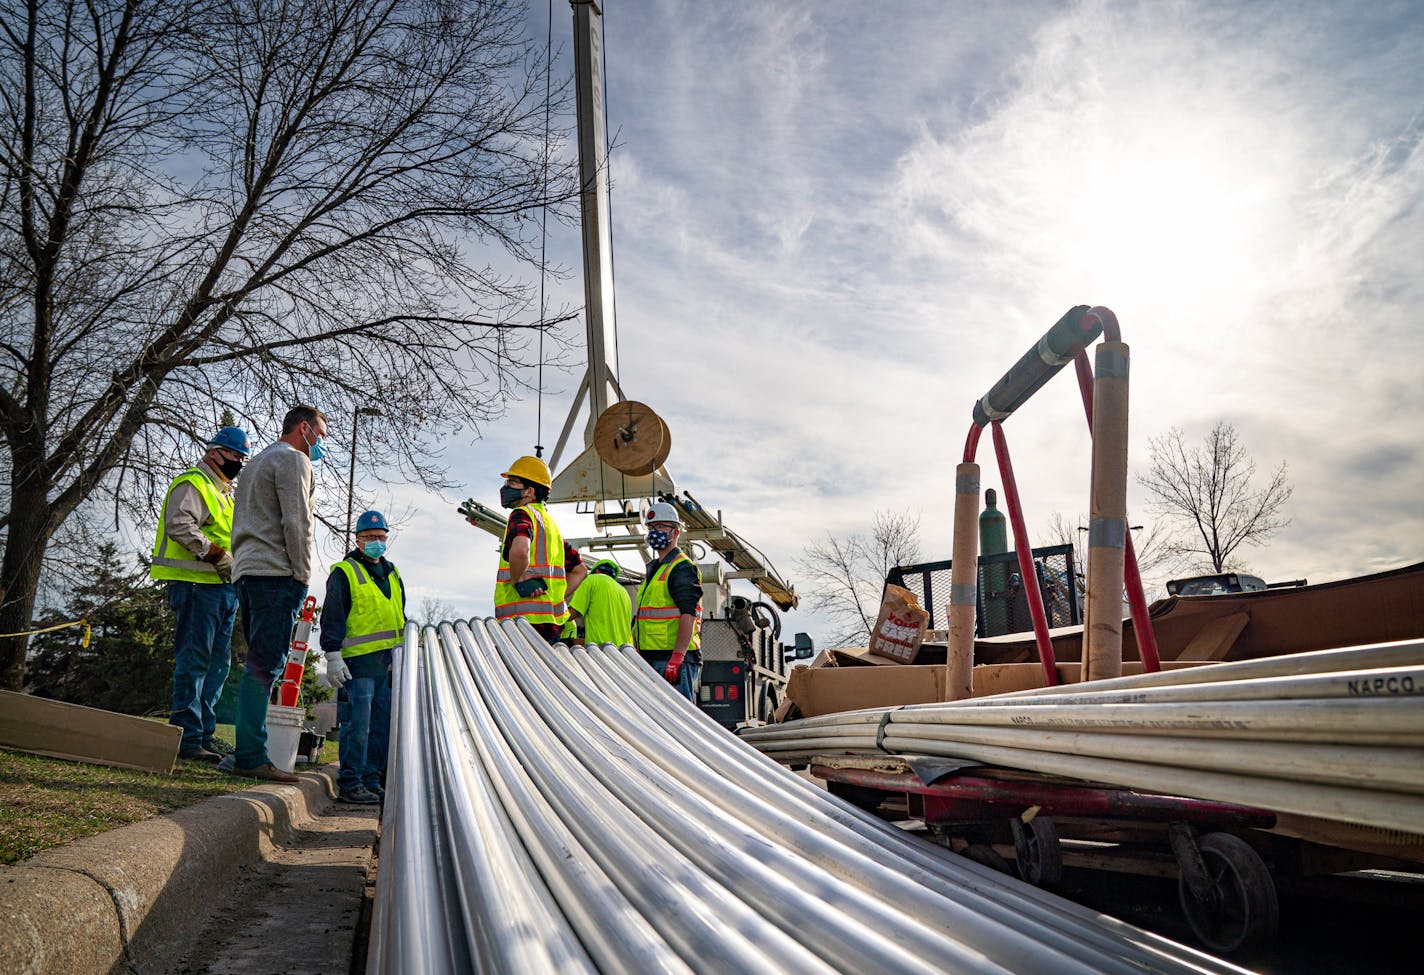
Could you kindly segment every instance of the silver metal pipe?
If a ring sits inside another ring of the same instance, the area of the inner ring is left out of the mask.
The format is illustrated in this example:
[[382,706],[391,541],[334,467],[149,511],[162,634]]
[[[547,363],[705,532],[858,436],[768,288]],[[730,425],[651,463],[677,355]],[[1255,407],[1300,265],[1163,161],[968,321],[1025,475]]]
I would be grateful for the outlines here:
[[429,975],[464,972],[472,969],[464,928],[455,913],[436,840],[440,825],[438,808],[433,800],[438,783],[430,781],[429,719],[421,686],[425,660],[420,651],[419,628],[411,622],[405,629],[402,651],[397,657],[394,675],[391,752],[387,777],[392,793],[383,824],[381,868],[378,878],[366,967],[373,972],[420,972]]
[[473,621],[407,635],[397,670],[389,797],[368,968],[375,974],[415,971],[827,972],[831,971],[1102,972],[1235,972],[1240,970],[1055,897],[911,837],[841,802],[730,735],[682,698],[629,648],[550,649],[529,627]]
[[509,813],[523,811],[521,807],[500,804],[483,762],[472,749],[467,729],[472,723],[468,712],[462,712],[463,700],[457,698],[452,658],[437,648],[426,656],[432,700],[440,703],[438,713],[453,719],[435,723],[439,780],[444,786],[436,797],[447,809],[447,820],[456,826],[447,837],[450,867],[480,971],[526,971],[595,972],[595,968],[523,843]]
[[[462,679],[455,683],[456,703],[463,730],[479,762],[488,773],[501,811],[514,826],[516,843],[530,855],[563,910],[569,924],[601,971],[655,971],[687,974],[693,970],[678,957],[641,914],[624,896],[543,798],[498,729],[492,714],[476,692],[462,654],[445,654],[445,659]],[[562,967],[504,965],[491,968],[496,971],[567,970]],[[440,631],[447,644],[455,642],[453,630],[447,623]],[[551,928],[547,924],[525,930],[536,936]]]
[[[845,849],[771,805],[734,787],[690,757],[653,739],[646,729],[628,721],[555,654],[512,639],[516,677],[528,681],[523,688],[551,725],[575,736],[565,743],[578,752],[600,749],[616,759],[607,767],[590,767],[590,771],[626,797],[639,786],[623,780],[621,768],[653,768],[687,790],[678,794],[683,831],[692,826],[701,835],[726,836],[745,856],[729,863],[711,855],[711,847],[698,842],[687,849],[710,873],[732,879],[729,867],[751,871],[750,883],[740,885],[748,897],[772,912],[794,898],[799,903],[800,925],[818,933],[809,946],[830,960],[868,970],[914,970],[916,957],[928,961],[937,970],[984,971],[982,948],[973,936],[986,922],[951,901],[938,898],[874,860]],[[567,721],[581,707],[598,719],[584,729]],[[1063,959],[1052,959],[1057,967],[1048,970],[1063,971]],[[955,949],[959,939],[971,950]]]
[[[1092,958],[1099,971],[1152,971],[1164,955],[1183,959],[1188,965],[1199,965],[1204,956],[1033,888],[935,846],[905,836],[902,831],[846,803],[752,750],[737,747],[736,741],[666,683],[628,647],[607,658],[633,692],[630,697],[647,722],[685,747],[689,760],[706,762],[728,781],[782,806],[814,829],[836,837],[842,844],[894,865],[922,885],[967,906],[987,918],[994,918],[1021,931],[1033,930],[1033,940],[1069,954],[1077,948]],[[1124,930],[1136,941],[1150,943],[1149,953],[1137,948],[1125,949]],[[1220,970],[1237,971],[1229,965]]]
[[[503,642],[496,627],[475,621],[454,627],[475,681],[511,746],[544,795],[583,844],[594,851],[600,863],[682,957],[700,971],[723,972],[827,971],[831,969],[765,918],[748,908],[735,892],[714,881],[666,837],[679,823],[673,795],[666,785],[651,778],[648,785],[662,792],[634,806],[588,774],[600,764],[597,752],[578,756],[566,750],[541,723],[505,668]],[[729,929],[757,933],[755,946],[748,935],[728,938]],[[698,841],[715,845],[720,837],[701,836]]]

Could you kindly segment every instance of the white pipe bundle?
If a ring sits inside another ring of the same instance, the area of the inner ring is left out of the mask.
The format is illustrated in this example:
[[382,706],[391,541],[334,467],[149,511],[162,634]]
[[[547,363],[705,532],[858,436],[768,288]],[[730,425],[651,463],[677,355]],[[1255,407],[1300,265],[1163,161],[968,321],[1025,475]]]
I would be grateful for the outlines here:
[[873,972],[1060,973],[1234,972],[1241,970],[1055,897],[922,842],[838,800],[739,742],[680,696],[629,648],[551,649],[528,626],[475,621],[408,631],[397,665],[392,763],[368,964],[371,972]]
[[1191,668],[953,702],[847,712],[743,731],[743,738],[784,764],[801,764],[816,756],[893,754],[948,756],[1166,794],[1222,801],[1424,835],[1424,641],[1401,642]]

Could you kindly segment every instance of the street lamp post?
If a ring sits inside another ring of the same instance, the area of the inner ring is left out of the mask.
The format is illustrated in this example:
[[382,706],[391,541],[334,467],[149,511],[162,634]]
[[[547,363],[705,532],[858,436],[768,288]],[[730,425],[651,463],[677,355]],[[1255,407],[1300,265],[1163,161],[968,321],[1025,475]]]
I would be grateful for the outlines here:
[[375,417],[384,415],[380,410],[372,407],[360,407],[353,410],[353,419],[350,449],[350,463],[348,481],[348,505],[343,553],[352,547],[352,524],[354,500],[354,477],[356,462],[357,436],[360,415]]

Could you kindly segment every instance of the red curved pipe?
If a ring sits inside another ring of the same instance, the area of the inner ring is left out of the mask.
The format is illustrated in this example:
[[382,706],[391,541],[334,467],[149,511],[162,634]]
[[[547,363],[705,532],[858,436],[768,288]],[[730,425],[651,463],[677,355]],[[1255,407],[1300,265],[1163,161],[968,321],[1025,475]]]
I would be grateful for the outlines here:
[[1096,318],[1101,325],[1104,339],[1113,342],[1121,342],[1121,336],[1118,321],[1114,313],[1109,309],[1103,306],[1095,306],[1085,313],[1084,318],[1085,323],[1089,318]]
[[1055,686],[1059,684],[1054,653],[1048,631],[1048,623],[1039,587],[1029,540],[1007,446],[1000,421],[992,422],[992,436],[1004,491],[1007,510],[1015,541],[1015,548],[1045,679],[1045,686]]
[[966,440],[963,459],[963,463],[973,463],[976,457],[978,444],[982,433],[983,428],[975,424],[971,424]]

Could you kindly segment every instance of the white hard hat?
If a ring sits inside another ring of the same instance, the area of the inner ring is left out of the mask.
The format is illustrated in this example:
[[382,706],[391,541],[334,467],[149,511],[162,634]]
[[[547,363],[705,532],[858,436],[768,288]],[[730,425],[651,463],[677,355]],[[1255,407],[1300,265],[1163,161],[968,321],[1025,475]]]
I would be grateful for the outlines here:
[[644,518],[645,524],[661,523],[666,522],[680,525],[681,521],[675,505],[665,502],[653,502],[649,507]]

